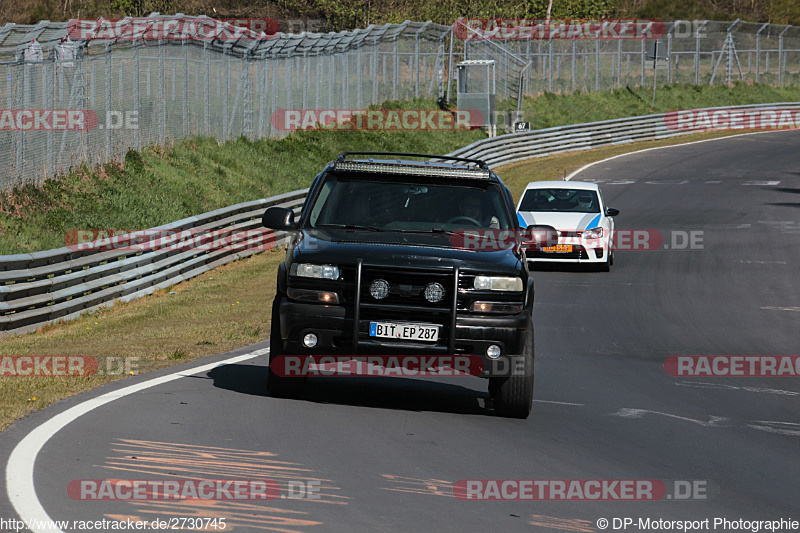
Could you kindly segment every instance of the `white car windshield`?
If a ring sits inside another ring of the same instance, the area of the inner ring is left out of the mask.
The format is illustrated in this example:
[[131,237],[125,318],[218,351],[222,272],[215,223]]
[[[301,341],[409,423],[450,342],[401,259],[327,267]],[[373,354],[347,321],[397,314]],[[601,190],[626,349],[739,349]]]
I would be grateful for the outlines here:
[[563,188],[548,188],[546,189],[529,189],[525,192],[518,211],[545,212],[567,212],[600,213],[600,203],[596,192],[592,190]]

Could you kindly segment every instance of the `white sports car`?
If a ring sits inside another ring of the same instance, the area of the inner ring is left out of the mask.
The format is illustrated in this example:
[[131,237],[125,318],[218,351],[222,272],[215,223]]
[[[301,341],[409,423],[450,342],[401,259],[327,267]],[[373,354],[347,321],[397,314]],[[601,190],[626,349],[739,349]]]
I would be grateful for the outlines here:
[[605,271],[609,270],[614,258],[612,237],[614,230],[613,216],[617,215],[620,211],[605,206],[598,185],[594,183],[570,181],[541,181],[529,183],[521,197],[517,209],[517,213],[520,226],[524,228],[533,225],[545,225],[554,227],[559,233],[558,244],[551,246],[541,246],[529,247],[526,251],[528,262],[572,262],[593,264]]

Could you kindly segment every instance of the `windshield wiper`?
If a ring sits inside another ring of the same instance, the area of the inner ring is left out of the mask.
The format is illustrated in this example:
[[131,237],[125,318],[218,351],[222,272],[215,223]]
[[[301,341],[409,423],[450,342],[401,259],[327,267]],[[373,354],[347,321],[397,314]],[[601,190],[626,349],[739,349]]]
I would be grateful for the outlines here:
[[355,230],[362,230],[366,231],[381,232],[385,230],[375,227],[358,225],[356,224],[317,224],[313,229],[326,228],[334,229]]
[[402,229],[392,230],[397,232],[406,233],[431,234],[446,234],[451,235],[464,230],[451,230],[440,227],[435,227],[430,229]]

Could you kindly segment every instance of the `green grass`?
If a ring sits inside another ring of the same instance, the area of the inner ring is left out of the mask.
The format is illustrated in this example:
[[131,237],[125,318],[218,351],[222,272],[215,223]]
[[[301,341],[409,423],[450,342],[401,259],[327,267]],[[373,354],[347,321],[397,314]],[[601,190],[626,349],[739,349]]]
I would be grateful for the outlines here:
[[[306,187],[327,162],[344,150],[381,150],[431,153],[446,153],[485,137],[484,132],[475,131],[366,132],[362,131],[299,131],[283,139],[251,141],[243,138],[219,144],[214,138],[199,137],[183,140],[170,147],[149,147],[140,152],[130,151],[124,160],[110,163],[92,169],[84,167],[37,187],[27,186],[0,193],[0,254],[24,253],[64,246],[64,235],[75,229],[145,229],[222,207]],[[557,95],[549,93],[524,100],[524,117],[539,128],[699,107],[800,100],[800,88],[738,84],[733,86],[702,87],[679,85],[659,87],[655,107],[650,107],[651,89],[625,89],[607,92]],[[430,99],[383,103],[382,108],[436,108]]]
[[523,120],[532,121],[534,128],[538,129],[556,126],[667,112],[673,110],[777,102],[800,101],[800,86],[787,86],[779,87],[738,83],[731,86],[715,86],[673,85],[658,88],[655,103],[651,108],[653,88],[626,88],[612,91],[564,94],[545,93],[535,98],[526,98],[523,104]]

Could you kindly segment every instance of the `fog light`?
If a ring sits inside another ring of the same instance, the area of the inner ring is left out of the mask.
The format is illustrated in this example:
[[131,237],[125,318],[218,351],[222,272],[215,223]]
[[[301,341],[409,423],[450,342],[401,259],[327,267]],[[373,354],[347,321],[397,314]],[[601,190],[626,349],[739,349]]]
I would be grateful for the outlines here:
[[445,291],[442,285],[436,282],[432,282],[427,285],[425,289],[424,295],[426,300],[432,303],[438,303],[443,299]]
[[379,300],[386,298],[389,294],[389,283],[382,279],[377,279],[372,282],[369,288],[369,292],[374,299]]
[[318,341],[318,338],[316,334],[312,333],[309,333],[304,336],[303,340],[303,344],[308,348],[313,348],[317,345]]
[[487,349],[486,353],[488,358],[492,359],[496,359],[500,356],[501,352],[501,350],[499,346],[495,345],[490,345]]

